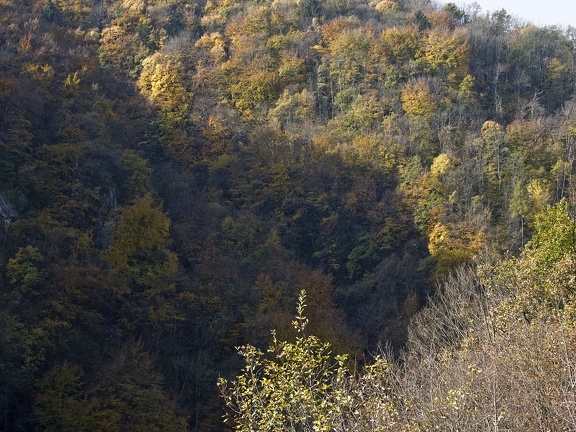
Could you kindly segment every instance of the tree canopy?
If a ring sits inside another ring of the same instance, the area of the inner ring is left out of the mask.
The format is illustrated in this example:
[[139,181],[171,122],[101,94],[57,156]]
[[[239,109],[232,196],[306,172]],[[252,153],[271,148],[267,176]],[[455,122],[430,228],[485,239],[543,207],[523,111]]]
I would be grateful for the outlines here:
[[[541,402],[551,394],[563,401],[562,409],[524,400],[494,407],[482,424],[518,430],[570,429],[571,402],[559,363],[570,369],[574,196],[576,54],[573,29],[535,26],[501,11],[486,14],[477,7],[412,0],[215,0],[204,2],[177,0],[0,0],[0,327],[0,423],[6,432],[41,430],[138,430],[145,421],[152,430],[222,430],[221,413],[240,402],[220,397],[216,383],[219,377],[233,383],[244,367],[236,347],[266,371],[254,378],[260,400],[271,400],[258,380],[274,378],[288,387],[300,383],[287,367],[299,359],[323,372],[312,399],[299,399],[301,425],[367,429],[377,415],[403,427],[473,430],[470,413],[482,410],[471,390],[492,389],[493,401],[512,396],[517,388],[505,378],[515,350],[529,374],[551,378],[537,382]],[[290,325],[302,289],[308,294],[306,335]],[[482,347],[487,357],[502,349],[505,355],[491,367],[465,348]],[[372,367],[369,354],[387,346],[392,354]],[[409,398],[411,378],[423,380],[422,391]],[[424,380],[425,371],[436,373],[445,386]],[[332,406],[329,416],[317,403],[320,395]],[[503,334],[519,335],[505,350]],[[266,352],[271,328],[276,332],[272,351]],[[522,356],[532,342],[538,357]],[[519,384],[523,373],[512,368]],[[445,378],[452,366],[455,380]]]

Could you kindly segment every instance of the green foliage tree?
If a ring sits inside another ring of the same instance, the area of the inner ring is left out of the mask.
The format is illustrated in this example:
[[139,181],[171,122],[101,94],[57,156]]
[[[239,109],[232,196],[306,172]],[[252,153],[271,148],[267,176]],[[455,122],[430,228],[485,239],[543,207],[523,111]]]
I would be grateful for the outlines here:
[[146,195],[124,210],[120,215],[114,230],[112,245],[105,251],[105,257],[118,281],[114,291],[123,303],[123,320],[131,329],[138,322],[141,329],[149,327],[153,328],[173,318],[173,305],[169,299],[173,299],[175,291],[175,278],[178,268],[178,257],[168,248],[170,221],[161,209],[155,206],[150,195]]
[[27,246],[27,247],[19,250],[14,258],[9,259],[6,269],[6,273],[11,284],[18,286],[22,294],[32,291],[42,279],[42,272],[39,267],[43,260],[42,254],[34,246]]
[[91,431],[97,429],[97,420],[94,414],[96,402],[87,398],[82,392],[82,379],[79,368],[65,361],[63,364],[49,371],[40,382],[40,390],[35,402],[34,413],[36,417],[38,429],[48,431]]
[[296,319],[292,322],[299,335],[294,343],[278,341],[272,331],[273,339],[267,351],[271,358],[264,357],[264,353],[250,345],[238,348],[246,363],[241,374],[231,383],[220,377],[218,384],[228,410],[224,419],[238,431],[319,431],[348,430],[366,427],[379,431],[404,430],[409,429],[395,429],[398,425],[397,401],[387,390],[390,367],[384,360],[379,360],[367,369],[365,374],[357,380],[350,374],[346,356],[332,356],[330,345],[313,336],[304,334],[309,320],[304,315],[306,293],[303,289],[299,296]]
[[534,237],[527,245],[519,258],[512,258],[502,263],[496,271],[497,277],[492,278],[488,284],[495,291],[505,290],[509,297],[499,306],[497,313],[499,321],[505,324],[521,315],[528,320],[535,318],[542,319],[557,319],[573,308],[574,301],[571,283],[574,273],[572,264],[576,255],[576,223],[569,213],[567,201],[563,200],[554,206],[550,206],[536,217]]
[[465,24],[468,20],[466,13],[459,8],[455,3],[448,3],[444,6],[444,10],[448,13],[453,20],[454,24],[459,25]]
[[153,369],[151,360],[144,350],[141,343],[128,343],[121,348],[113,359],[103,368],[101,377],[94,384],[90,391],[97,403],[98,430],[121,431],[138,431],[144,429],[156,432],[164,431],[175,432],[185,432],[187,428],[185,419],[178,414],[173,401],[170,400],[164,391],[162,377]]
[[[322,342],[314,336],[300,335],[294,344],[278,342],[273,334],[273,342],[267,351],[274,356],[275,360],[262,359],[264,353],[251,346],[240,347],[239,352],[247,363],[242,373],[229,387],[227,381],[220,379],[219,386],[228,408],[227,421],[233,422],[238,430],[329,430],[330,418],[342,408],[341,399],[344,395],[337,391],[333,391],[333,382],[342,377],[344,357],[332,359],[328,344]],[[293,324],[299,334],[304,332],[308,321],[304,314],[306,294],[303,290],[300,294],[296,319]]]

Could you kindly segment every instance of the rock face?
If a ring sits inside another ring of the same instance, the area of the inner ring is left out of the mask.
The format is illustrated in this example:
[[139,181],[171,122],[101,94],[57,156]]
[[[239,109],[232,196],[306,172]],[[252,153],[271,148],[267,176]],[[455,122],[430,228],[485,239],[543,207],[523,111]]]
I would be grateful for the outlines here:
[[0,192],[0,226],[6,228],[17,215],[17,214],[5,196]]

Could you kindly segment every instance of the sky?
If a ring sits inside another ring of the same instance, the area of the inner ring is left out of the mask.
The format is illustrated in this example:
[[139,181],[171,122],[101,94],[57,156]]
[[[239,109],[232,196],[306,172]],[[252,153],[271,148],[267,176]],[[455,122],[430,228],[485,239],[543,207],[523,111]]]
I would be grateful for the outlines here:
[[[576,27],[576,1],[572,0],[474,0],[458,1],[450,0],[458,6],[471,5],[474,1],[480,5],[482,13],[499,10],[503,8],[511,15],[518,17],[525,21],[531,22],[538,25],[560,25],[566,27],[569,25]],[[445,0],[444,4],[451,1]]]

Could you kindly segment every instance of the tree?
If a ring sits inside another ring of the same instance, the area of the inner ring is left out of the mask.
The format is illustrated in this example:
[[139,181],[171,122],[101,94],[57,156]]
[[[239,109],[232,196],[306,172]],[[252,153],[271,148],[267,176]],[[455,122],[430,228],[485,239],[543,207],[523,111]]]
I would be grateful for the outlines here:
[[569,213],[566,199],[553,206],[549,206],[536,217],[534,237],[527,244],[520,257],[504,261],[496,270],[496,276],[487,282],[491,290],[498,292],[504,290],[509,298],[502,302],[496,312],[502,325],[512,322],[520,315],[528,319],[535,317],[556,319],[575,307],[572,283],[574,276],[573,264],[576,259],[576,223]]
[[178,257],[168,248],[170,221],[161,209],[154,205],[150,195],[146,195],[122,211],[115,226],[112,245],[105,251],[105,257],[118,280],[118,284],[114,291],[123,301],[123,320],[131,327],[137,322],[143,325],[154,327],[171,317],[170,300],[175,291],[175,277],[178,267]]
[[217,383],[228,408],[224,420],[240,431],[331,431],[364,430],[386,431],[399,430],[397,406],[399,402],[390,394],[388,380],[391,374],[390,365],[381,358],[367,368],[365,373],[360,379],[353,376],[346,364],[346,356],[332,356],[330,345],[313,336],[307,336],[305,332],[308,320],[304,315],[306,293],[303,289],[299,296],[296,319],[292,322],[299,335],[294,343],[278,341],[272,331],[273,340],[267,351],[271,358],[265,358],[264,353],[250,345],[241,347],[237,350],[244,358],[246,365],[239,376],[231,383],[221,377]]
[[39,385],[40,389],[35,401],[34,413],[37,420],[37,427],[46,432],[54,432],[58,431],[67,432],[88,432],[96,429],[97,421],[94,411],[96,407],[96,400],[91,400],[82,392],[82,378],[80,368],[65,361],[64,363],[51,369],[42,379]]
[[186,432],[187,428],[185,419],[177,411],[174,403],[165,393],[161,376],[153,369],[151,360],[140,343],[128,342],[118,351],[113,359],[104,365],[98,379],[88,390],[96,406],[94,410],[98,422],[96,430],[135,432],[145,430],[152,432]]
[[412,323],[404,361],[405,368],[400,380],[403,391],[412,396],[413,403],[408,409],[410,416],[426,429],[437,428],[443,430],[494,430],[504,428],[515,430],[555,430],[572,429],[575,423],[573,413],[573,378],[576,355],[574,344],[574,290],[575,222],[569,215],[566,201],[548,208],[536,218],[536,233],[519,256],[506,259],[488,256],[477,262],[478,266],[458,270],[437,287],[435,295]]
[[418,79],[408,83],[403,89],[401,98],[402,100],[402,108],[410,118],[422,118],[424,121],[429,122],[438,106],[437,102],[432,93],[428,82],[424,79]]
[[455,3],[447,3],[443,9],[450,17],[455,25],[459,25],[466,24],[469,18],[466,13],[459,8]]
[[426,71],[433,72],[438,75],[444,77],[449,85],[458,83],[467,75],[468,61],[468,47],[464,37],[456,33],[451,33],[436,31],[430,31],[425,42],[422,52],[417,59],[422,62]]
[[297,338],[295,343],[284,343],[276,340],[274,331],[272,343],[268,349],[268,353],[273,355],[273,360],[263,359],[264,353],[249,345],[239,348],[239,353],[244,357],[246,364],[241,375],[229,385],[226,380],[220,379],[218,384],[227,406],[229,410],[226,415],[226,421],[234,424],[236,430],[282,430],[286,431],[329,430],[330,417],[344,409],[342,392],[333,389],[334,381],[343,378],[345,357],[338,357],[334,364],[329,349],[329,344],[321,342],[317,337],[304,335],[308,319],[303,315],[305,306],[306,294],[302,291],[299,298],[296,320],[292,324],[301,335]]
[[136,33],[131,33],[124,28],[118,25],[105,27],[101,34],[99,53],[101,61],[103,65],[113,67],[117,73],[133,78],[138,76],[141,70],[141,62],[149,55],[149,50]]

